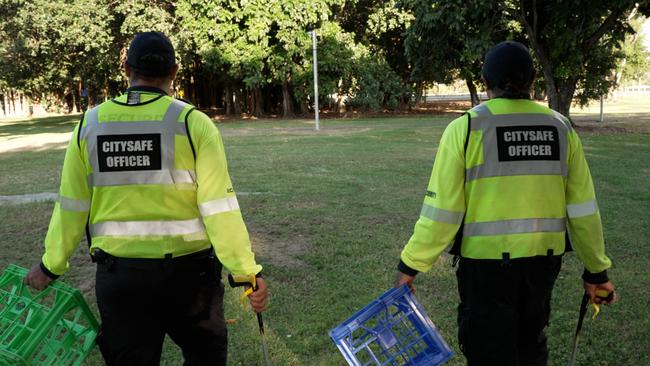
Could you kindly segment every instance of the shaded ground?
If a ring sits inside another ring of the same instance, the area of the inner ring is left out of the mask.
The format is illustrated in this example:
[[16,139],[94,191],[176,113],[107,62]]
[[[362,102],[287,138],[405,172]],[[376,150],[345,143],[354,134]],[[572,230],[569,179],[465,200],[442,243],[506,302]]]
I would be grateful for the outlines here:
[[577,131],[592,134],[634,133],[650,133],[650,113],[639,113],[637,114],[625,114],[609,116],[605,122],[598,122],[595,120],[593,115],[582,116],[580,115],[575,117],[574,121],[578,127]]

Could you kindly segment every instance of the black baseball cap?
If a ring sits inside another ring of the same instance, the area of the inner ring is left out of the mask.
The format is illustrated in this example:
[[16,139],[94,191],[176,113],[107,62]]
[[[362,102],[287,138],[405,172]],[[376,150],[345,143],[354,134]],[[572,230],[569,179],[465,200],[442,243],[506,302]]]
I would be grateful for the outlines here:
[[137,33],[129,46],[126,63],[140,74],[145,76],[160,77],[169,75],[174,65],[176,64],[174,47],[169,39],[161,32],[150,31],[148,32]]
[[518,42],[510,41],[505,41],[498,44],[489,50],[486,55],[482,70],[482,74],[489,88],[493,89],[497,88],[505,90],[512,86],[521,89],[526,89],[530,87],[534,78],[535,74],[532,58],[527,47]]

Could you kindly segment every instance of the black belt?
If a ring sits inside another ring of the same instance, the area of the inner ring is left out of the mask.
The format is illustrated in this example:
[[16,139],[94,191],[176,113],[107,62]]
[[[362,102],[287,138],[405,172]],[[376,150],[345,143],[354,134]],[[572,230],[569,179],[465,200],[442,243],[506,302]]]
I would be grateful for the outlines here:
[[94,249],[92,254],[93,262],[111,267],[114,265],[124,265],[129,267],[144,268],[158,268],[162,266],[175,266],[190,265],[194,264],[198,261],[215,258],[213,248],[210,248],[189,254],[177,257],[172,257],[172,255],[168,254],[163,258],[133,258],[117,257],[105,252],[98,248]]

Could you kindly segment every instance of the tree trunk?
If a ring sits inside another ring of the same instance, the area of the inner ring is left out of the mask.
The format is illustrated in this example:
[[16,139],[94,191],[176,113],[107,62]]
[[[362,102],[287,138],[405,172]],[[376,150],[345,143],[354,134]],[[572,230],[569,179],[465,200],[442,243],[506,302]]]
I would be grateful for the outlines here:
[[210,84],[207,85],[209,90],[210,96],[210,107],[214,109],[218,108],[219,91],[217,87],[217,83],[214,77],[214,76],[210,79]]
[[[555,65],[553,65],[549,56],[548,48],[544,45],[537,27],[537,5],[533,1],[532,14],[532,23],[527,19],[524,10],[524,2],[520,1],[520,8],[519,19],[526,30],[533,49],[542,68],[545,80],[549,107],[566,116],[574,127],[576,126],[570,118],[570,108],[578,80],[578,76],[571,76],[562,80],[556,80],[555,75]],[[582,58],[593,47],[600,37],[613,27],[614,21],[620,15],[613,11],[591,37],[585,41],[581,48],[576,50],[576,57]]]
[[103,101],[105,102],[110,99],[109,91],[109,87],[108,82],[109,81],[105,80],[103,90]]
[[539,87],[533,87],[533,99],[539,101],[543,101],[546,97],[546,89]]
[[195,69],[193,69],[190,76],[188,85],[189,85],[188,97],[191,98],[192,103],[196,106],[200,108],[199,101],[197,98],[197,87],[195,77]]
[[68,112],[66,113],[72,113],[77,103],[77,100],[75,90],[76,88],[73,86],[74,87],[70,88],[71,102],[68,106]]
[[343,96],[339,95],[338,94],[335,108],[335,112],[338,114],[342,113],[345,107],[343,103]]
[[303,115],[308,113],[310,108],[309,102],[305,100],[301,101],[300,101],[299,105],[300,113],[301,114]]
[[577,77],[572,77],[561,81],[555,81],[547,82],[547,86],[548,104],[550,108],[555,110],[570,119],[570,110],[577,83]]
[[225,114],[228,115],[232,115],[233,113],[233,95],[232,90],[230,86],[226,85],[224,88],[225,100]]
[[10,89],[9,100],[9,105],[11,105],[13,110],[14,115],[16,112],[15,97],[15,93],[14,95],[13,89]]
[[471,79],[472,78],[466,78],[466,84],[468,88],[470,95],[470,99],[472,107],[473,107],[480,104],[480,100],[477,91],[476,87],[474,83]]
[[262,88],[262,96],[263,94],[262,101],[262,109],[263,113],[279,114],[282,102],[281,89],[280,90],[280,103],[277,102],[278,98],[277,97],[275,88],[270,87]]
[[29,118],[33,117],[34,112],[34,108],[33,103],[31,97],[26,97],[26,100],[28,112],[28,116]]
[[234,100],[233,104],[234,114],[239,117],[242,113],[242,102],[243,98],[241,89],[237,86],[234,91]]
[[195,101],[193,97],[192,73],[191,70],[190,70],[187,75],[185,79],[185,90],[184,97],[194,105],[195,105]]
[[195,54],[194,58],[193,63],[191,70],[190,81],[192,87],[191,94],[192,98],[192,102],[198,107],[202,106],[201,105],[198,93],[199,93],[198,88],[198,77],[199,61],[197,56]]
[[81,113],[83,106],[82,108],[81,92],[83,87],[81,82],[80,80],[77,86],[78,87],[73,87],[72,90],[74,96],[75,102],[75,106],[77,113]]
[[87,85],[88,106],[89,109],[95,107],[96,105],[95,98],[95,94],[94,89],[91,85]]
[[260,87],[254,87],[252,90],[251,106],[252,110],[251,112],[252,116],[257,117],[261,117],[263,114],[263,101],[262,92]]
[[293,106],[292,97],[289,88],[289,84],[287,80],[282,81],[283,111],[283,118],[294,118],[294,110]]

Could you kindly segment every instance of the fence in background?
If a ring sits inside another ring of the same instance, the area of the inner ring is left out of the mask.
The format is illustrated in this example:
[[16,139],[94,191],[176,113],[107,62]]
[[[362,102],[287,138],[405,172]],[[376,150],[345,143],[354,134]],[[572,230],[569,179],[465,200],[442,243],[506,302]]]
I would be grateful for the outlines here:
[[625,86],[620,88],[615,91],[616,94],[632,95],[637,94],[650,94],[650,85],[634,85],[632,86]]

